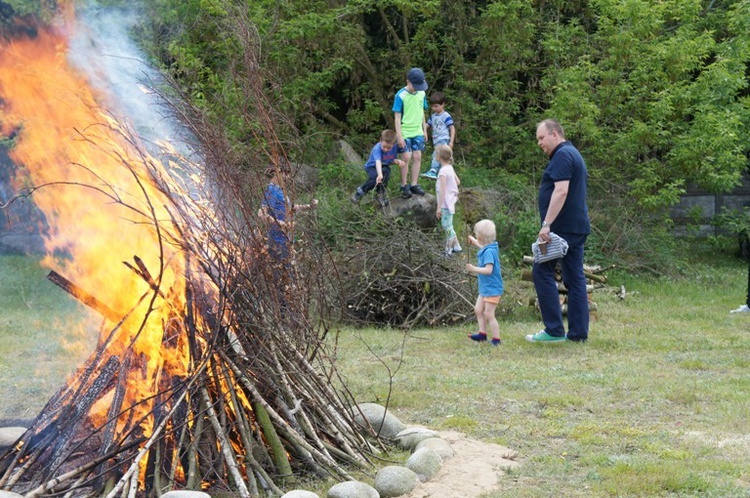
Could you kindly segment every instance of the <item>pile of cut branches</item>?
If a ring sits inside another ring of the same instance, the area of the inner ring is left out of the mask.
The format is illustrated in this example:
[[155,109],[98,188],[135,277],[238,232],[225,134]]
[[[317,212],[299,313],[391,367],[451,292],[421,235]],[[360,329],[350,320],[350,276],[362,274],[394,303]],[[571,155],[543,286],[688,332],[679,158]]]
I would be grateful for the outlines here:
[[346,256],[338,261],[343,296],[345,301],[345,317],[348,322],[360,325],[384,324],[405,328],[462,323],[473,318],[473,290],[470,286],[475,285],[475,277],[470,277],[465,270],[467,259],[466,253],[446,257],[443,253],[442,234],[421,232],[413,226],[397,221],[378,220],[377,226],[353,228],[360,231],[352,239],[346,250]]

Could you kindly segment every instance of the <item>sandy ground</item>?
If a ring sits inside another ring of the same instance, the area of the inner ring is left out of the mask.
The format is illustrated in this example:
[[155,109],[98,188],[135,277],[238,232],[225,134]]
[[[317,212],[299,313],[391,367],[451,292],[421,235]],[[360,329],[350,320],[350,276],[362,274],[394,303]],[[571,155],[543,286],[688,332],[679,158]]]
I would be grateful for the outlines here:
[[421,484],[411,493],[401,498],[476,498],[483,494],[498,488],[498,481],[504,474],[506,469],[510,469],[520,465],[514,461],[518,453],[503,446],[471,439],[459,432],[439,432],[441,438],[450,443],[455,453],[454,457],[444,460],[443,466],[437,475],[431,480]]

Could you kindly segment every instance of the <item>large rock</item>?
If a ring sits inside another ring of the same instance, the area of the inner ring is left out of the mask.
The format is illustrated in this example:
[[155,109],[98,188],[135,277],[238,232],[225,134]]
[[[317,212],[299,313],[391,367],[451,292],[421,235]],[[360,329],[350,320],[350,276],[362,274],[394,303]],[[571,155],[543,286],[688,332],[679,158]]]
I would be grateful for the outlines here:
[[349,481],[345,482],[339,483],[330,488],[327,493],[327,498],[381,498],[377,490],[371,486],[365,483],[357,481]]
[[174,490],[168,492],[161,495],[162,498],[211,498],[211,496],[204,492],[192,490]]
[[388,498],[397,497],[411,492],[420,482],[416,473],[406,467],[396,466],[387,466],[380,470],[376,475],[374,481],[374,486],[381,498]]
[[291,164],[294,172],[294,182],[297,193],[304,192],[310,192],[314,190],[318,183],[318,173],[317,169],[305,164],[295,164]]
[[22,427],[4,427],[0,429],[0,451],[4,450],[12,446],[27,430],[26,428]]
[[303,490],[293,490],[284,494],[281,498],[321,498],[317,494],[309,491]]
[[442,466],[442,459],[437,452],[432,449],[427,447],[423,447],[415,452],[410,456],[405,464],[406,467],[416,473],[420,481],[424,482],[430,480],[438,473]]
[[359,410],[354,409],[354,419],[360,426],[367,427],[367,421],[381,437],[392,438],[405,429],[406,425],[390,412],[387,412],[384,406],[374,403],[363,403],[358,405]]
[[492,219],[495,215],[496,210],[498,205],[507,205],[508,201],[504,197],[502,193],[495,190],[476,188],[460,189],[457,209],[461,211],[463,220],[473,228],[473,225],[481,219]]
[[423,448],[429,448],[436,452],[443,460],[453,457],[455,453],[449,442],[441,438],[427,438],[416,445],[415,452]]
[[[402,199],[398,190],[395,196],[391,193],[390,202],[390,206],[384,210],[386,216],[393,219],[400,218],[412,220],[419,228],[426,229],[430,229],[436,227],[439,221],[436,216],[437,201],[435,196],[431,194],[426,194],[421,196],[415,195],[408,199]],[[388,191],[394,191],[390,187]]]
[[400,447],[408,450],[412,450],[422,441],[429,438],[439,437],[439,434],[435,431],[422,427],[410,427],[398,433],[395,438]]

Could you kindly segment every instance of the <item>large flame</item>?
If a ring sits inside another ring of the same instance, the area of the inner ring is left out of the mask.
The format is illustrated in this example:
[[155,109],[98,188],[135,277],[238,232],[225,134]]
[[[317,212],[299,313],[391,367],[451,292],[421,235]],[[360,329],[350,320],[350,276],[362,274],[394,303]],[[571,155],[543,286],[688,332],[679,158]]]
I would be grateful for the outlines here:
[[[186,336],[172,318],[184,308],[184,258],[175,247],[161,243],[155,228],[168,232],[172,226],[161,195],[138,165],[151,159],[132,147],[119,125],[99,104],[105,101],[67,61],[68,40],[58,31],[40,28],[34,37],[0,42],[0,123],[2,135],[17,134],[10,154],[20,171],[17,188],[34,186],[33,200],[46,215],[50,226],[45,264],[97,298],[115,313],[103,334],[116,330],[117,337],[108,346],[107,356],[120,357],[133,343],[130,354],[137,366],[129,373],[126,406],[137,407],[135,421],[151,412],[153,395],[165,387],[163,376],[182,376],[187,368]],[[122,262],[134,262],[134,255],[141,259],[159,285],[161,293],[155,294],[152,285]],[[89,413],[92,424],[102,424],[107,416],[109,398],[102,398]],[[146,436],[153,427],[149,417],[141,425]],[[125,319],[121,327],[114,327],[117,316]]]

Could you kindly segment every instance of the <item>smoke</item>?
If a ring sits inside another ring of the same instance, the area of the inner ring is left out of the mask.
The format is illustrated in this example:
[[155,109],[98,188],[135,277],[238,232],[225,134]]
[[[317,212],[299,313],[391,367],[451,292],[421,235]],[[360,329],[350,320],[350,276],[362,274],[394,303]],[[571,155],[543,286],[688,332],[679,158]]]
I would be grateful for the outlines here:
[[[148,63],[145,56],[134,41],[131,35],[133,29],[141,20],[136,10],[130,10],[90,7],[77,11],[77,27],[71,37],[68,57],[71,64],[84,74],[92,87],[101,93],[107,101],[100,103],[119,120],[130,124],[139,138],[147,143],[167,142],[184,157],[190,157],[192,151],[189,145],[191,138],[188,132],[171,114],[171,107],[153,90],[164,84],[161,74]],[[158,156],[154,150],[148,151]]]

